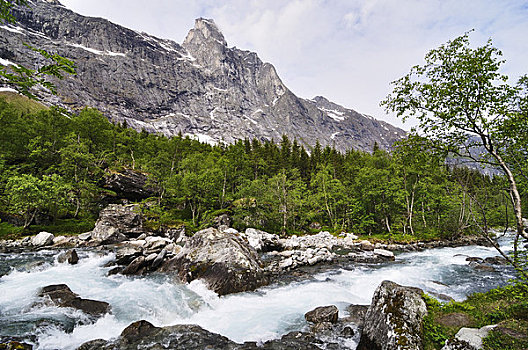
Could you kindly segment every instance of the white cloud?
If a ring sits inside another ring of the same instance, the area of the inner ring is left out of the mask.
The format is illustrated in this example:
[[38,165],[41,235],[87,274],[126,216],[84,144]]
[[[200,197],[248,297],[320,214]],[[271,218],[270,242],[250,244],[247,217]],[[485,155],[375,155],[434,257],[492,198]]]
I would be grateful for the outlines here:
[[397,0],[230,0],[222,1],[152,0],[148,2],[137,0],[61,0],[66,6],[84,14],[102,16],[123,25],[155,35],[181,42],[197,17],[204,16],[215,20],[223,32],[229,45],[257,52],[262,59],[273,64],[286,85],[301,97],[311,98],[316,95],[322,95],[336,102],[398,125],[400,121],[390,116],[385,116],[378,104],[390,91],[389,83],[408,72],[411,66],[421,63],[427,51],[471,29],[476,30],[471,36],[472,43],[479,44],[491,37],[496,47],[501,49],[507,62],[504,66],[505,72],[515,78],[528,71],[528,41],[524,38],[528,32],[528,7],[524,0]]

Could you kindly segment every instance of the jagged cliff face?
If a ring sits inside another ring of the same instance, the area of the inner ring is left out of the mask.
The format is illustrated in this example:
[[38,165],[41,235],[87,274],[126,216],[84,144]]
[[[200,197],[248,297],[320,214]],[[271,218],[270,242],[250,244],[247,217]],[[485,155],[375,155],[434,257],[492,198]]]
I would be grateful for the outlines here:
[[212,20],[198,18],[182,44],[141,33],[116,25],[106,20],[81,16],[52,1],[39,0],[30,3],[31,7],[16,9],[17,25],[0,25],[0,62],[19,63],[30,67],[43,62],[24,46],[23,42],[58,53],[73,60],[77,66],[77,75],[57,82],[59,96],[52,96],[43,91],[37,93],[47,102],[61,105],[73,110],[89,106],[99,109],[112,120],[118,122],[126,121],[129,126],[171,136],[179,133],[193,135],[203,141],[229,143],[246,137],[277,141],[285,134],[308,146],[319,140],[322,145],[333,145],[340,150],[355,148],[370,151],[376,141],[384,149],[389,149],[392,143],[405,135],[403,130],[333,103],[322,97],[306,100],[295,96],[282,82],[271,64],[261,62],[256,53],[228,47],[225,38]]

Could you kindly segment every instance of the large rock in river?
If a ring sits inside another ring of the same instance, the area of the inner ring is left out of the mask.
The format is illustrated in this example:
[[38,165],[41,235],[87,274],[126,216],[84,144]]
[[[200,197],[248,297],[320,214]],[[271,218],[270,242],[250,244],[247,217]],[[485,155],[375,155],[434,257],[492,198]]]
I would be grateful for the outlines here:
[[427,314],[427,310],[425,302],[422,296],[424,292],[418,288],[401,286],[391,281],[384,281],[375,292],[370,306],[365,317],[365,321],[363,331],[357,350],[373,350],[422,349],[422,323],[424,318]]
[[240,235],[220,231],[214,228],[209,228],[198,232],[188,240],[181,252],[163,264],[161,271],[177,271],[182,280],[189,282],[195,279],[203,279],[210,289],[221,295],[237,292],[253,290],[268,283],[260,260],[255,250]]
[[39,295],[41,297],[47,297],[55,305],[59,307],[68,307],[80,310],[89,315],[95,317],[99,317],[111,311],[110,305],[106,302],[80,298],[77,294],[72,292],[68,286],[64,284],[59,284],[57,285],[51,285],[41,288]]
[[134,204],[128,205],[110,204],[100,212],[98,221],[96,223],[91,235],[91,239],[103,244],[116,243],[123,241],[129,238],[136,238],[144,232],[143,225],[143,218],[139,206]]

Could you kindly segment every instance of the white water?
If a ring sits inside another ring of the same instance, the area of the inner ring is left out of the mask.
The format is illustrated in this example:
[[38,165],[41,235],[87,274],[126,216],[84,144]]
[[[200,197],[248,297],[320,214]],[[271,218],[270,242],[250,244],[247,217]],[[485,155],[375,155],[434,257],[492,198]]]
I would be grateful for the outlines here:
[[[110,339],[119,335],[124,328],[134,321],[145,319],[158,326],[186,323],[198,324],[210,331],[222,334],[237,342],[260,341],[276,338],[290,331],[303,329],[306,325],[303,315],[314,307],[333,304],[339,306],[342,317],[347,304],[369,304],[375,288],[384,280],[391,280],[401,284],[419,287],[428,292],[445,294],[459,300],[476,291],[484,291],[504,283],[514,275],[510,270],[502,269],[498,272],[486,272],[473,270],[465,260],[466,256],[488,257],[497,255],[496,250],[489,248],[472,246],[455,248],[444,248],[398,255],[395,262],[376,266],[356,265],[346,269],[338,269],[319,274],[307,281],[264,287],[255,292],[238,294],[221,297],[206,289],[201,282],[196,281],[188,285],[181,284],[169,277],[160,275],[145,277],[105,276],[108,269],[102,266],[113,257],[94,252],[81,252],[79,264],[74,266],[55,263],[56,252],[47,251],[14,256],[0,255],[1,262],[15,268],[0,279],[0,335],[23,336],[36,333],[38,339],[33,339],[40,349],[74,349],[84,342],[96,338]],[[83,298],[105,301],[111,304],[112,312],[91,325],[87,316],[78,311],[35,304],[40,287],[63,282]],[[42,265],[34,266],[36,261],[45,261]],[[63,331],[69,326],[71,333]]]

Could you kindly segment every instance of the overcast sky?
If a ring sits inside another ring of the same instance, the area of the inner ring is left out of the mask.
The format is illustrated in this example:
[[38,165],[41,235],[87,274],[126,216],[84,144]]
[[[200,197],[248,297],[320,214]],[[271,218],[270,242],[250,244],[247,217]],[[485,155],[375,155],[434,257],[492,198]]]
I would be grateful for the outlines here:
[[501,49],[507,62],[503,67],[503,72],[511,77],[512,84],[517,77],[528,72],[528,2],[524,0],[225,0],[59,0],[67,7],[84,15],[102,17],[127,27],[181,43],[197,17],[213,18],[222,31],[229,45],[257,52],[262,60],[273,64],[286,86],[299,96],[306,98],[323,95],[332,101],[407,129],[411,126],[384,112],[378,103],[391,91],[390,82],[407,73],[412,65],[421,64],[427,51],[470,30],[475,30],[470,36],[471,42],[478,46],[491,38],[497,48]]

